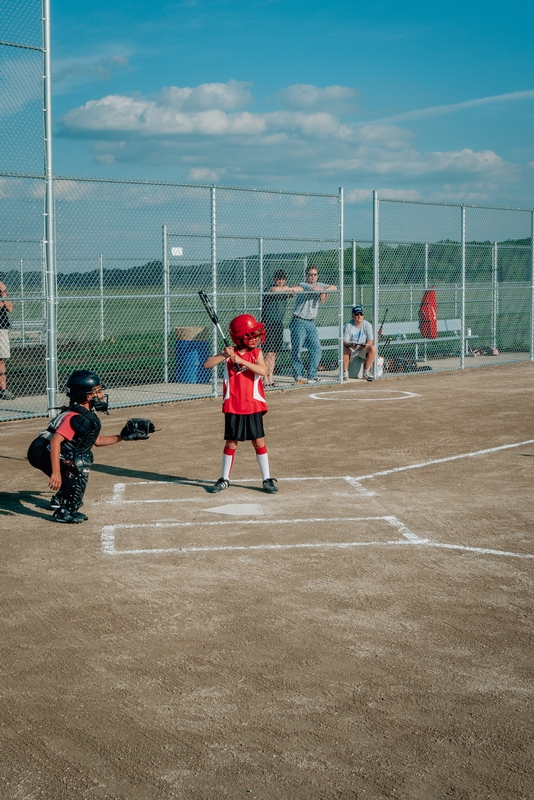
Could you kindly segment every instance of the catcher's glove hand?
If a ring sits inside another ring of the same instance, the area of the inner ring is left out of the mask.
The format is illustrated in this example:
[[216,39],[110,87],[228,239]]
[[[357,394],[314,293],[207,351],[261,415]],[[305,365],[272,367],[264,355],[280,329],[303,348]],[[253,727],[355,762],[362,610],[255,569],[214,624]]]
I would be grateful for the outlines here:
[[128,441],[137,440],[144,440],[149,438],[149,434],[155,432],[155,427],[150,419],[137,418],[133,418],[128,420],[120,433],[121,438]]

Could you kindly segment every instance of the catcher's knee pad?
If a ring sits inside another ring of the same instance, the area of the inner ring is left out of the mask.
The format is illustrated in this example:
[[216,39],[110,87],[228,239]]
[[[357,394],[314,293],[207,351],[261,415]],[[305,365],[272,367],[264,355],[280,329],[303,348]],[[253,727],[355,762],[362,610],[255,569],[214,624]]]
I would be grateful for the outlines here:
[[77,511],[83,502],[83,497],[87,486],[90,469],[93,459],[92,453],[89,452],[75,455],[71,465],[66,468],[63,478],[61,492],[62,496],[61,507],[66,508],[68,512],[72,513]]

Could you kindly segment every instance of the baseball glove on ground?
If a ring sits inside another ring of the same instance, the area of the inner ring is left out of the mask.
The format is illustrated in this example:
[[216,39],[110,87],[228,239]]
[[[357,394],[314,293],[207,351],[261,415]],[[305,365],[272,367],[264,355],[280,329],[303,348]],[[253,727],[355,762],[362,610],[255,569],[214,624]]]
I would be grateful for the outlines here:
[[128,441],[137,440],[144,440],[149,438],[149,434],[155,432],[155,426],[149,419],[137,418],[132,418],[127,421],[120,433],[121,438]]

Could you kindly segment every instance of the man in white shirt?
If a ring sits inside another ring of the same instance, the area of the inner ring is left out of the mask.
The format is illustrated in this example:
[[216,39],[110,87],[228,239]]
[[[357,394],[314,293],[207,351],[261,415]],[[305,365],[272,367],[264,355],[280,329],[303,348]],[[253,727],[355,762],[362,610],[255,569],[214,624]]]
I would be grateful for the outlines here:
[[[322,350],[315,322],[318,313],[319,303],[325,303],[328,297],[328,293],[337,291],[337,287],[333,284],[318,282],[318,271],[317,267],[309,265],[306,271],[305,281],[298,284],[293,290],[302,293],[297,295],[292,319],[289,326],[291,337],[291,353],[292,367],[295,384],[317,383],[317,370],[321,358]],[[309,356],[308,371],[308,379],[303,379],[303,364],[301,359],[300,352],[303,347],[307,347]]]
[[368,321],[364,320],[364,312],[362,306],[357,305],[352,308],[352,321],[347,323],[344,327],[343,332],[343,376],[344,380],[348,380],[349,376],[348,374],[349,362],[352,358],[357,358],[364,361],[364,367],[363,376],[367,381],[372,381],[373,377],[371,373],[371,368],[376,356],[376,348],[374,344],[374,338],[372,326]]

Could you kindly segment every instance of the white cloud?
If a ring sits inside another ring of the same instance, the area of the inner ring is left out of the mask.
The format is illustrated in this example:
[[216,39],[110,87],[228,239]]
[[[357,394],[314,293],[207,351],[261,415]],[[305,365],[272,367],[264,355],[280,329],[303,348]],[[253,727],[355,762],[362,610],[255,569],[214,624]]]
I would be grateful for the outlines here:
[[[243,85],[230,81],[229,91],[225,94],[223,84],[205,84],[194,90],[169,87],[161,92],[156,99],[118,95],[109,95],[98,100],[93,100],[67,113],[59,122],[64,132],[91,137],[113,134],[122,135],[127,134],[146,137],[192,135],[226,136],[230,135],[257,136],[270,131],[275,133],[297,131],[306,136],[318,138],[332,136],[346,140],[354,136],[352,127],[341,123],[334,115],[324,112],[309,113],[289,111],[282,111],[260,114],[243,111],[227,113],[221,106],[231,107],[240,103],[248,90],[241,91]],[[208,104],[209,97],[215,107],[198,110],[186,110]]]
[[178,111],[197,111],[218,109],[223,110],[228,110],[247,105],[253,99],[249,89],[250,83],[231,80],[226,83],[212,83],[202,84],[193,88],[172,86],[163,88],[155,97],[157,104]]
[[63,63],[54,71],[53,76],[54,83],[72,79],[76,82],[86,82],[95,80],[102,81],[108,81],[115,72],[124,70],[129,68],[129,59],[123,55],[113,54],[108,56],[103,57],[88,59],[84,61],[75,61]]
[[318,109],[341,113],[355,109],[351,103],[358,93],[354,88],[337,85],[333,85],[321,88],[311,84],[294,84],[279,92],[275,97],[285,108],[307,110]]
[[371,198],[373,194],[373,190],[369,189],[361,189],[353,188],[345,191],[344,196],[344,201],[349,204],[355,204],[367,202]]
[[216,183],[221,177],[220,173],[225,171],[217,171],[207,168],[191,168],[185,179],[189,181],[207,183]]
[[219,135],[226,134],[259,134],[265,129],[265,123],[261,115],[254,115],[248,112],[240,112],[228,114],[218,109],[194,112],[184,111],[177,111],[169,105],[165,105],[143,98],[134,98],[121,95],[109,95],[99,100],[91,100],[84,105],[67,113],[59,122],[63,130],[75,134],[83,134],[89,137],[93,134],[132,134],[151,137],[191,134]]
[[346,159],[338,159],[322,164],[325,170],[371,172],[379,174],[392,174],[416,176],[447,172],[456,173],[484,173],[488,175],[498,175],[512,179],[517,172],[516,166],[506,162],[493,151],[487,150],[477,152],[467,148],[460,151],[420,153],[415,150],[407,148],[401,152],[389,152],[381,148],[371,149],[367,147],[359,147],[354,157]]

